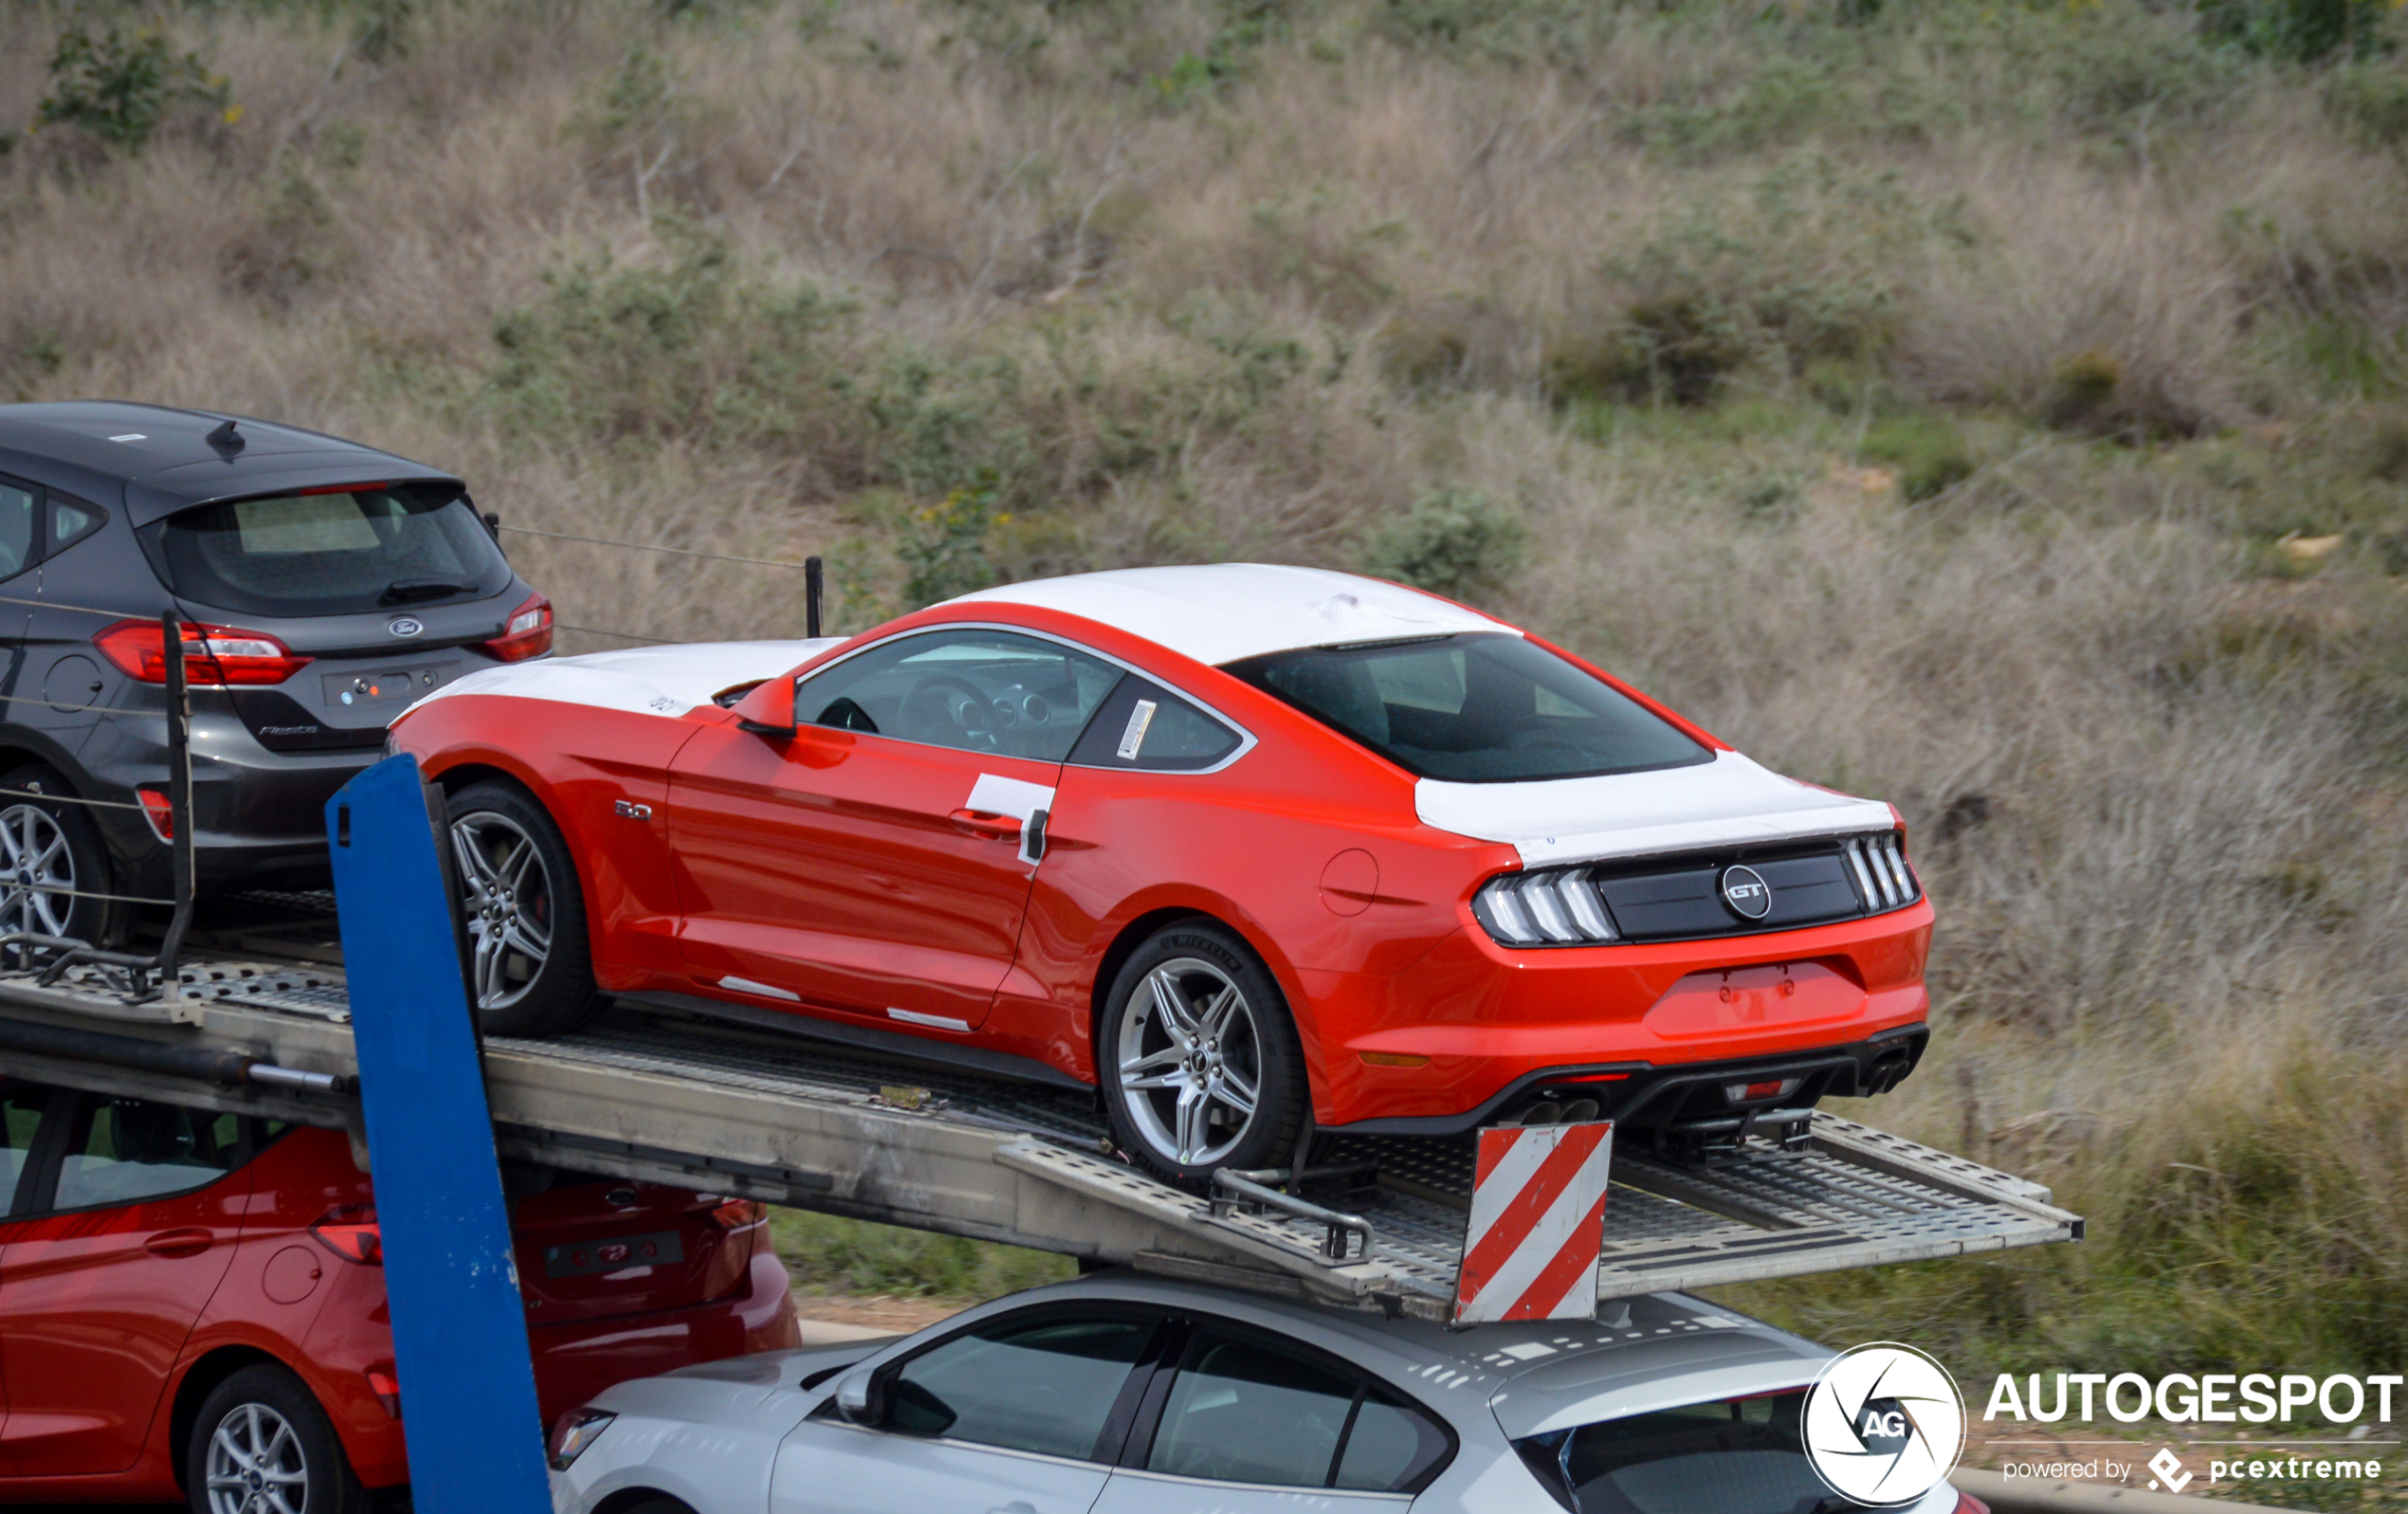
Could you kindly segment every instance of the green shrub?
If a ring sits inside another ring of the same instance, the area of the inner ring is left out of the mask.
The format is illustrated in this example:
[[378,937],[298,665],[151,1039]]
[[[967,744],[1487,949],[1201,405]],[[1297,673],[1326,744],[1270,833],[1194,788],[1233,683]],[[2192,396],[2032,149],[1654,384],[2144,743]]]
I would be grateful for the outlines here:
[[898,535],[897,552],[908,575],[902,592],[904,610],[912,610],[990,586],[997,578],[990,554],[990,533],[996,525],[1010,522],[1011,517],[997,508],[996,494],[991,479],[979,486],[957,488],[937,502],[909,511]]
[[1364,538],[1357,558],[1363,572],[1461,600],[1482,600],[1502,593],[1523,565],[1528,546],[1528,529],[1517,516],[1499,510],[1478,492],[1444,486],[1424,495],[1411,509],[1377,523]]
[[1902,497],[1917,502],[1935,497],[1973,475],[1978,465],[1961,430],[1945,417],[1918,411],[1884,416],[1869,427],[1859,451],[1866,460],[1895,466]]
[[1693,405],[1708,402],[1730,376],[1753,361],[1792,374],[1819,359],[1866,356],[1887,347],[1893,319],[1894,272],[1902,255],[1937,233],[1953,209],[1915,206],[1888,174],[1846,173],[1825,157],[1786,159],[1754,176],[1732,192],[1692,200],[1637,247],[1609,259],[1603,269],[1609,287],[1620,297],[1618,332],[1592,337],[1557,356],[1558,381],[1630,390],[1630,396]]
[[2059,363],[2052,375],[2050,391],[2043,407],[2043,416],[2051,425],[2069,429],[2098,429],[2112,427],[2112,405],[2124,384],[2124,367],[2113,356],[2094,347],[2080,352]]
[[2394,66],[2379,64],[2361,64],[2334,70],[2326,80],[2323,98],[2326,110],[2351,133],[2362,145],[2391,149],[2408,141],[2408,76]]
[[2254,55],[2310,64],[2339,53],[2360,58],[2383,48],[2388,38],[2383,20],[2392,8],[2389,0],[2203,0],[2198,10],[2200,25],[2208,36],[2233,44]]
[[502,359],[487,376],[487,391],[502,410],[529,429],[601,441],[777,441],[811,433],[826,420],[843,370],[830,352],[830,337],[848,320],[850,310],[803,282],[782,286],[743,270],[721,237],[666,217],[655,227],[670,256],[665,266],[621,266],[607,252],[544,272],[545,297],[498,319],[492,335]]
[[1077,1264],[1064,1256],[810,1212],[779,1209],[771,1211],[772,1241],[800,1289],[844,1293],[957,1298],[982,1300],[1073,1277]]
[[48,65],[50,90],[36,106],[36,126],[62,124],[82,128],[129,155],[142,152],[171,111],[185,105],[205,107],[230,122],[240,118],[240,108],[232,105],[228,81],[209,71],[195,51],[177,52],[165,35],[150,26],[127,30],[113,21],[96,33],[81,23],[62,32]]

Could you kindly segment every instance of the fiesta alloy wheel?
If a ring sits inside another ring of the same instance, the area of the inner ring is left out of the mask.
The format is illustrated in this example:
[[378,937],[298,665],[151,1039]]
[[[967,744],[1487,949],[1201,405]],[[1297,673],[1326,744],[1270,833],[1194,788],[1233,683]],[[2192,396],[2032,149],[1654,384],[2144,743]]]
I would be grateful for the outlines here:
[[27,766],[0,778],[0,933],[24,933],[81,940],[93,945],[113,945],[130,911],[121,903],[100,897],[111,892],[111,873],[100,838],[82,806],[65,798],[71,792],[63,776],[46,767]]
[[1116,976],[1099,1042],[1104,1067],[1107,1115],[1120,1146],[1163,1176],[1193,1185],[1208,1181],[1214,1169],[1271,1166],[1288,1159],[1301,1128],[1305,1094],[1301,1052],[1284,996],[1265,967],[1234,934],[1210,921],[1178,921],[1158,932],[1133,954]]
[[484,1031],[494,1034],[538,1037],[568,1031],[594,1019],[602,1008],[593,975],[585,915],[575,866],[557,826],[533,797],[510,783],[488,781],[470,785],[449,798],[449,835],[470,949],[471,990]]
[[236,1371],[209,1395],[196,1417],[187,1454],[188,1500],[194,1514],[366,1514],[372,1503],[344,1456],[334,1427],[304,1383],[283,1367],[262,1364]]

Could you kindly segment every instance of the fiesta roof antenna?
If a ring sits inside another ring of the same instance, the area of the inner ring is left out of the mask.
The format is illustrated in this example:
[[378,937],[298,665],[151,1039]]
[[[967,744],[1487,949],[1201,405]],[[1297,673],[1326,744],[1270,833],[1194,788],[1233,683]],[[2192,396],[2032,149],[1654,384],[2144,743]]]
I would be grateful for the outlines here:
[[238,433],[236,421],[228,417],[206,434],[205,440],[213,448],[228,453],[239,451],[246,445],[246,438]]

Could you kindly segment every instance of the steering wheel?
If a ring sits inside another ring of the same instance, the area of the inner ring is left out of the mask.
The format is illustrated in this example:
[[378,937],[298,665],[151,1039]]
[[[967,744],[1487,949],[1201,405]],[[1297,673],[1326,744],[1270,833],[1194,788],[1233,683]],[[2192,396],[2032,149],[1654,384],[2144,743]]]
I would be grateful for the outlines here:
[[985,695],[966,680],[956,675],[939,673],[921,678],[901,703],[903,734],[962,748],[994,747],[996,739]]

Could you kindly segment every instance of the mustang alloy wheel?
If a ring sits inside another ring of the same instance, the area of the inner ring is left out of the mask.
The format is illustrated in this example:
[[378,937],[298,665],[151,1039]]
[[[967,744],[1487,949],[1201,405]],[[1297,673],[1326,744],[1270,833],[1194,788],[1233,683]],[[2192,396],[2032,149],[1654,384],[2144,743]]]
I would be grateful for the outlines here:
[[536,841],[514,820],[491,812],[478,812],[454,818],[451,835],[465,898],[467,929],[471,939],[475,994],[479,1011],[488,1013],[511,1008],[528,996],[551,954],[556,908],[551,882]]
[[1246,1136],[1258,1111],[1260,1074],[1260,1035],[1252,1010],[1240,987],[1215,965],[1199,958],[1179,958],[1148,971],[1123,1010],[1118,1040],[1120,1089],[1133,1123],[1152,1149],[1183,1166],[1219,1166]]
[[1283,996],[1268,973],[1233,934],[1210,921],[1181,921],[1155,935],[1123,964],[1107,1001],[1107,1022],[1100,1043],[1107,1091],[1107,1113],[1121,1146],[1164,1176],[1187,1182],[1205,1181],[1217,1167],[1263,1167],[1286,1158],[1300,1130],[1304,1096],[1300,1056]]
[[570,1031],[593,1019],[603,1007],[594,986],[584,908],[573,860],[557,827],[535,797],[511,783],[490,780],[467,786],[447,798],[448,827],[464,917],[471,948],[469,987],[484,1030],[502,1035],[539,1036]]

